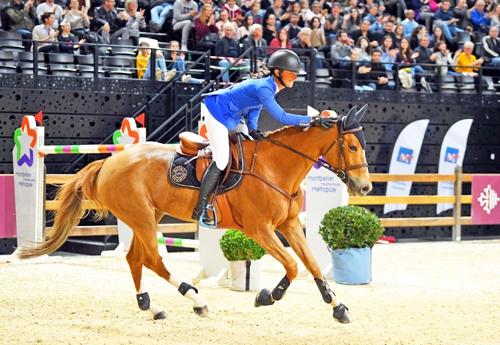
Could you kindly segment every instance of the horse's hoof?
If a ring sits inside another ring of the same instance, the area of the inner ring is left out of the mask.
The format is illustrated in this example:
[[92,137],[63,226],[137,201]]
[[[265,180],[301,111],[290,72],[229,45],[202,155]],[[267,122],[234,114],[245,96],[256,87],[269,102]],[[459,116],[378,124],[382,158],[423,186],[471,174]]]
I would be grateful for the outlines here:
[[259,292],[256,297],[254,303],[254,307],[267,306],[272,305],[275,303],[272,299],[271,292],[266,288],[265,288]]
[[158,313],[154,315],[154,320],[159,320],[166,319],[168,316],[166,312],[165,311],[162,311],[158,312]]
[[195,313],[196,314],[201,317],[208,317],[209,315],[209,313],[208,306],[206,305],[202,307],[194,307],[193,309]]
[[341,303],[337,307],[333,308],[333,316],[335,320],[341,323],[345,324],[349,323],[353,321],[352,317],[348,311],[348,309],[345,305]]

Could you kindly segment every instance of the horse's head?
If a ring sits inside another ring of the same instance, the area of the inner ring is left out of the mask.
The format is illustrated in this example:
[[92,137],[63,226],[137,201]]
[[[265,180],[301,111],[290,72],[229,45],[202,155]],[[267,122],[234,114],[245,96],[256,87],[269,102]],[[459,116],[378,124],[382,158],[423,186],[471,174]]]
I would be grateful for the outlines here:
[[338,149],[330,149],[325,153],[324,158],[329,164],[337,170],[337,174],[346,185],[348,189],[349,194],[355,196],[364,196],[372,190],[372,186],[369,177],[368,165],[365,157],[366,144],[364,134],[362,128],[359,123],[365,113],[367,107],[366,105],[357,112],[357,107],[353,107],[346,116],[341,115],[337,121],[339,137],[336,141],[338,144]]

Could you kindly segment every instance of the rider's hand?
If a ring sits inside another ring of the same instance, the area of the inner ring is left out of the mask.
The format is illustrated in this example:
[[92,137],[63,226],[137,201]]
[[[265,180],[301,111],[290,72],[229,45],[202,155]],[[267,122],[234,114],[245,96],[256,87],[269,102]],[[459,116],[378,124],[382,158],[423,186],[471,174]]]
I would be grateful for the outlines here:
[[254,129],[249,132],[249,135],[255,140],[263,140],[265,138],[265,134],[261,131],[257,130]]
[[311,121],[311,125],[318,126],[322,126],[325,128],[332,128],[336,123],[336,119],[332,117],[328,117],[322,116],[317,115],[317,116],[312,117]]

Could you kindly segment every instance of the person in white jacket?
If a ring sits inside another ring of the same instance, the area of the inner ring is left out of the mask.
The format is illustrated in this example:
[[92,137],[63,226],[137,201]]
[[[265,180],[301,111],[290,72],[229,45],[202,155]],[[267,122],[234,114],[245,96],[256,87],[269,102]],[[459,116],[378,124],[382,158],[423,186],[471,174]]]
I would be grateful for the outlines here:
[[441,75],[446,75],[461,76],[461,74],[453,70],[452,67],[456,66],[456,62],[459,54],[462,52],[459,48],[453,55],[447,48],[447,44],[443,41],[438,41],[435,45],[435,52],[430,56],[432,61],[432,55],[436,56],[435,62],[441,69]]
[[181,50],[186,51],[190,32],[194,19],[198,13],[198,6],[196,2],[192,0],[176,0],[174,4],[173,13],[173,20],[172,22],[174,31],[182,30],[181,46]]

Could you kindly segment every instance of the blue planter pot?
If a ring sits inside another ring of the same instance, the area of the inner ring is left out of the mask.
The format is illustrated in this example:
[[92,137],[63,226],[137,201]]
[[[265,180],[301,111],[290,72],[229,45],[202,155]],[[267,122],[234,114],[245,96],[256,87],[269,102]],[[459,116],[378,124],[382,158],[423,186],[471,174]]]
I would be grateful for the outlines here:
[[370,247],[366,247],[364,248],[334,249],[332,251],[333,273],[335,282],[341,284],[368,284],[372,279],[371,270],[372,252]]

